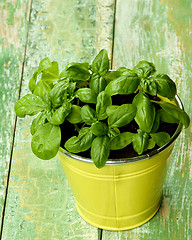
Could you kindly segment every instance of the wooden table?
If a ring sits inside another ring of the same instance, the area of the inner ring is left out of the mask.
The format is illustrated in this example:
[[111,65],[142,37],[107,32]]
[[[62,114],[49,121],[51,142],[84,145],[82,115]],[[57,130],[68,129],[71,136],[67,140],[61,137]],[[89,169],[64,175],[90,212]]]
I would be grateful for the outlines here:
[[56,59],[63,68],[67,62],[78,61],[91,61],[102,47],[108,50],[112,68],[115,69],[123,65],[130,68],[139,61],[143,59],[154,62],[158,71],[168,73],[177,85],[179,94],[185,106],[185,110],[191,115],[192,111],[192,8],[190,0],[58,0],[1,0],[0,5],[0,120],[0,196],[1,234],[3,240],[27,240],[94,239],[111,240],[115,239],[164,240],[181,240],[192,239],[191,203],[192,177],[192,129],[183,130],[175,146],[163,191],[163,199],[161,208],[152,220],[140,227],[129,231],[117,232],[107,231],[98,229],[86,223],[78,214],[75,207],[74,199],[57,157],[49,161],[40,160],[32,154],[30,147],[31,136],[29,129],[31,118],[19,119],[15,117],[14,104],[18,98],[28,93],[28,82],[33,72],[41,59],[48,56],[52,61]]

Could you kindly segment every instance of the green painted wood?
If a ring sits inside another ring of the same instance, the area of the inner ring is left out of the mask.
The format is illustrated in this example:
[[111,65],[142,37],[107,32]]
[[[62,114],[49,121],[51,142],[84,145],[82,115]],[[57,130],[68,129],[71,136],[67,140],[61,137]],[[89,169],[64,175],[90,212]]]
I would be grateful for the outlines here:
[[27,32],[28,26],[27,22],[29,18],[30,1],[26,0],[22,1],[18,0],[19,1],[0,1],[0,69],[0,114],[0,180],[0,219],[2,219],[3,207],[5,199],[6,190],[7,184],[7,179],[9,168],[12,145],[14,130],[15,121],[14,104],[18,98],[19,94],[20,83],[22,75],[22,65],[24,57]]
[[[192,116],[192,80],[191,71],[192,61],[191,57],[192,49],[192,38],[191,34],[192,22],[192,18],[191,1],[157,0],[138,0],[134,1],[130,0],[118,0],[117,5],[114,50],[113,69],[123,65],[131,68],[134,64],[143,59],[154,62],[159,72],[168,73],[176,83],[178,87],[178,92],[185,106],[185,110]],[[191,203],[192,176],[191,172],[192,160],[192,128],[191,126],[186,130],[184,130],[177,141],[172,155],[166,180],[163,190],[163,198],[162,205],[159,211],[152,220],[140,227],[129,231],[119,232],[103,231],[103,240],[113,239],[118,240],[130,239],[149,240],[164,240],[177,239],[188,240],[192,238],[192,234],[191,230],[192,224],[191,218],[192,214]]]
[[[79,239],[100,239],[101,231],[82,220],[76,210],[74,200],[70,189],[57,157],[49,161],[44,161],[37,158],[32,154],[30,147],[31,136],[29,129],[31,121],[30,117],[25,119],[18,119],[16,127],[16,132],[7,199],[4,221],[2,239],[8,239],[23,240],[30,239],[34,240]],[[100,0],[76,0],[70,1],[56,0],[50,0],[44,1],[38,0],[32,2],[31,22],[29,28],[27,49],[25,60],[23,78],[21,96],[25,95],[28,91],[27,86],[30,78],[37,65],[41,59],[48,56],[52,60],[58,60],[62,68],[67,63],[71,61],[90,61],[102,47],[107,48],[111,56],[113,27],[114,7],[114,2],[111,0],[104,1]]]

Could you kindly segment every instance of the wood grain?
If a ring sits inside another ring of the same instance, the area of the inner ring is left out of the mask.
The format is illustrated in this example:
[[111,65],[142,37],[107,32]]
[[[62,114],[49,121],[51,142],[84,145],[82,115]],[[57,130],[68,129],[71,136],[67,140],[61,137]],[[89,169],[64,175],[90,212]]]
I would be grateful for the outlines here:
[[0,4],[0,71],[1,75],[0,80],[0,144],[0,210],[0,219],[2,219],[2,215],[5,198],[7,183],[7,178],[9,170],[11,153],[14,131],[15,119],[16,117],[14,111],[14,104],[17,99],[19,95],[20,83],[22,76],[22,68],[25,52],[28,24],[30,4],[30,1],[24,1],[1,1]]
[[[132,68],[138,61],[143,59],[154,62],[157,67],[158,72],[168,73],[172,79],[176,82],[178,88],[178,92],[185,106],[185,110],[192,116],[192,107],[191,103],[192,99],[192,78],[191,71],[192,61],[191,57],[192,49],[192,43],[191,30],[192,18],[191,1],[155,0],[140,1],[122,0],[117,2],[116,25],[114,49],[113,69],[123,65]],[[170,163],[169,169],[163,191],[163,198],[162,205],[159,211],[151,221],[140,227],[129,231],[117,232],[103,231],[103,240],[114,239],[137,239],[141,240],[164,239],[162,240],[177,239],[188,240],[192,238],[191,228],[192,226],[191,216],[192,218],[191,200],[192,178],[191,170],[192,168],[192,129],[190,125],[189,129],[184,130],[176,142]]]
[[[50,161],[43,161],[35,157],[32,153],[30,147],[31,138],[29,128],[31,120],[29,117],[25,119],[18,119],[16,127],[15,143],[14,147],[9,185],[5,215],[3,229],[2,239],[36,239],[46,240],[59,239],[100,239],[101,231],[82,220],[76,210],[74,200],[70,189],[57,157]],[[30,30],[28,34],[28,41],[24,67],[21,96],[25,95],[28,91],[27,85],[32,74],[41,59],[48,56],[52,60],[57,60],[60,64],[61,68],[64,68],[65,64],[71,61],[90,61],[102,47],[106,48],[111,55],[113,26],[114,6],[113,1],[109,0],[104,2],[100,0],[83,1],[79,0],[67,1],[56,1],[52,0],[46,1],[37,0],[32,3]]]

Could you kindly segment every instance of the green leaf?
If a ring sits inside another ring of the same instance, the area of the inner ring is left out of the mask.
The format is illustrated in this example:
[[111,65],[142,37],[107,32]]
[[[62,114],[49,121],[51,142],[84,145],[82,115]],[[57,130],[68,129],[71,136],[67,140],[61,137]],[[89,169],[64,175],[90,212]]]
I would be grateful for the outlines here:
[[102,122],[96,122],[92,124],[90,130],[91,128],[92,133],[97,136],[103,136],[107,134],[108,130],[108,128],[106,124]]
[[55,110],[53,110],[51,116],[48,117],[48,120],[51,124],[56,125],[60,125],[64,122],[66,117],[68,116],[71,111],[71,103],[67,102],[64,103],[64,104]]
[[59,72],[58,63],[55,61],[54,60],[51,64],[51,67],[49,64],[44,66],[44,68],[40,67],[39,68],[38,70],[40,71],[40,68],[42,73],[41,79],[42,81],[46,81],[47,82],[52,83],[59,79]]
[[16,102],[15,107],[15,111],[17,115],[18,116],[22,118],[26,116],[26,115],[30,115],[31,116],[35,115],[39,112],[47,109],[48,107],[48,106],[43,100],[43,99],[33,94],[27,94]]
[[49,93],[49,96],[52,103],[52,106],[55,108],[62,105],[65,99],[65,94],[67,94],[67,89],[69,86],[69,80],[67,79],[65,79],[55,84]]
[[36,83],[38,74],[39,74],[38,70],[36,70],[33,75],[29,82],[29,88],[32,93],[33,93]]
[[117,105],[111,105],[107,107],[106,111],[108,116],[120,106]]
[[47,119],[46,112],[41,112],[32,122],[30,129],[31,134],[34,135],[37,130],[40,126],[45,124],[47,121]]
[[38,157],[44,160],[48,160],[56,156],[57,153],[60,146],[61,138],[61,131],[59,126],[56,126],[49,123],[45,123],[45,124],[40,126],[35,133],[32,138],[31,147],[34,154]]
[[72,105],[71,110],[71,111],[67,117],[66,118],[70,123],[75,124],[80,123],[82,121],[81,112],[81,107],[76,105]]
[[76,92],[76,97],[78,97],[82,102],[87,103],[92,103],[96,104],[97,100],[97,95],[92,89],[88,88],[80,88],[82,89],[78,89]]
[[140,77],[138,78],[146,78],[150,76],[151,75],[153,75],[156,71],[154,64],[150,62],[146,61],[141,61],[134,67],[133,71]]
[[155,117],[155,108],[153,104],[151,102],[147,95],[141,92],[137,94],[133,100],[133,104],[137,107],[137,112],[135,118],[135,120],[139,126],[139,128],[143,130],[145,132],[150,133],[154,123]]
[[108,80],[106,81],[111,81],[121,76],[121,72],[119,71],[111,71],[107,72],[104,76],[104,79]]
[[69,139],[65,142],[65,147],[69,152],[76,153],[82,152],[88,150],[91,146],[92,142],[94,138],[94,136],[93,134],[88,127],[85,127],[80,130],[78,137],[74,136]]
[[152,95],[156,95],[157,93],[157,86],[156,81],[155,81],[151,78],[142,78],[140,82],[141,87],[148,93]]
[[171,139],[169,134],[166,132],[158,132],[156,133],[151,133],[150,135],[153,141],[160,147],[161,147],[166,144],[166,143],[170,141],[170,139]]
[[120,130],[117,128],[109,128],[108,133],[109,134],[107,134],[110,139],[111,139],[116,136],[120,134]]
[[107,118],[107,113],[106,111],[107,107],[111,105],[112,104],[112,100],[110,96],[104,91],[103,91],[101,92],[100,92],[97,98],[96,111],[97,116],[98,120],[105,120],[103,119]]
[[60,77],[65,77],[70,78],[76,81],[85,81],[89,80],[90,76],[89,68],[89,64],[87,63],[72,63],[68,64],[66,68],[60,75]]
[[40,72],[44,71],[49,68],[52,67],[52,64],[50,60],[48,59],[50,58],[45,58],[41,60],[39,64],[38,71]]
[[110,96],[118,94],[122,95],[126,94],[130,94],[135,92],[139,84],[139,80],[136,74],[132,73],[133,74],[122,76],[120,76],[120,77],[116,79],[111,81],[107,86],[105,90]]
[[154,148],[156,144],[154,140],[152,138],[150,139],[149,140],[149,141],[147,149],[151,149],[150,150]]
[[109,60],[107,51],[104,49],[102,49],[95,58],[92,63],[91,68],[93,72],[98,74],[102,76],[103,76],[108,72],[109,68]]
[[83,120],[86,124],[90,125],[95,122],[97,121],[96,114],[95,110],[93,109],[88,105],[84,105],[81,109],[81,116]]
[[138,128],[138,133],[133,136],[133,147],[136,152],[140,155],[146,150],[147,150],[149,142],[149,138],[148,134],[139,129]]
[[179,108],[179,107],[167,102],[161,101],[152,101],[160,105],[163,110],[170,115],[175,118],[182,122],[182,123],[185,127],[186,128],[188,127],[190,123],[190,119],[187,113],[183,110]]
[[124,104],[120,106],[109,115],[108,122],[109,126],[114,127],[112,128],[120,127],[124,126],[133,120],[135,116],[137,109],[134,105],[130,104]]
[[133,74],[133,71],[132,70],[125,67],[121,67],[116,70],[120,73],[121,77],[123,75],[129,75]]
[[93,73],[89,82],[89,87],[97,94],[98,94],[102,91],[106,89],[105,88],[107,85],[107,83],[105,79],[103,78],[105,77],[101,77],[99,74]]
[[110,149],[113,150],[118,150],[123,148],[130,144],[133,140],[133,136],[136,134],[129,132],[124,132],[122,133],[121,133],[117,135],[113,138],[111,139],[110,144]]
[[93,161],[97,168],[103,168],[106,163],[108,159],[110,151],[109,142],[109,138],[106,136],[100,136],[102,137],[97,137],[93,140],[91,148],[91,157]]
[[177,123],[180,121],[174,117],[170,114],[164,110],[162,109],[160,109],[159,112],[160,119],[164,122],[171,123]]
[[35,86],[33,91],[33,95],[34,94],[42,98],[43,98],[43,97],[45,93],[45,92],[49,92],[51,90],[51,86],[44,81],[40,80]]
[[176,86],[175,84],[168,75],[163,74],[159,74],[152,78],[152,80],[156,82],[157,88],[157,93],[161,96],[169,98],[170,100],[174,99],[174,98],[176,94]]
[[155,118],[152,129],[151,130],[152,133],[154,133],[158,130],[160,123],[161,118],[160,115],[160,111],[162,110],[158,110],[156,113]]

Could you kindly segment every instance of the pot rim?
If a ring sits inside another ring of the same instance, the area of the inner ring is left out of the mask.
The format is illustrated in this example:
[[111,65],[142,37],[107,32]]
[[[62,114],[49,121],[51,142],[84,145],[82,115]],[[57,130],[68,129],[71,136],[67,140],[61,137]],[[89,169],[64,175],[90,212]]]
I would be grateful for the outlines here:
[[[154,156],[155,155],[159,154],[171,145],[177,138],[181,132],[183,125],[180,121],[179,124],[173,136],[171,137],[170,141],[165,144],[161,147],[150,152],[144,155],[139,156],[135,157],[128,158],[110,159],[106,162],[106,165],[119,165],[131,163],[136,162],[143,160],[148,159]],[[68,151],[61,147],[59,148],[59,152],[64,154],[76,160],[87,163],[94,164],[93,160],[92,159],[80,156],[73,153],[68,152]],[[181,100],[178,95],[176,95],[174,100],[179,107],[184,110],[184,107]]]

